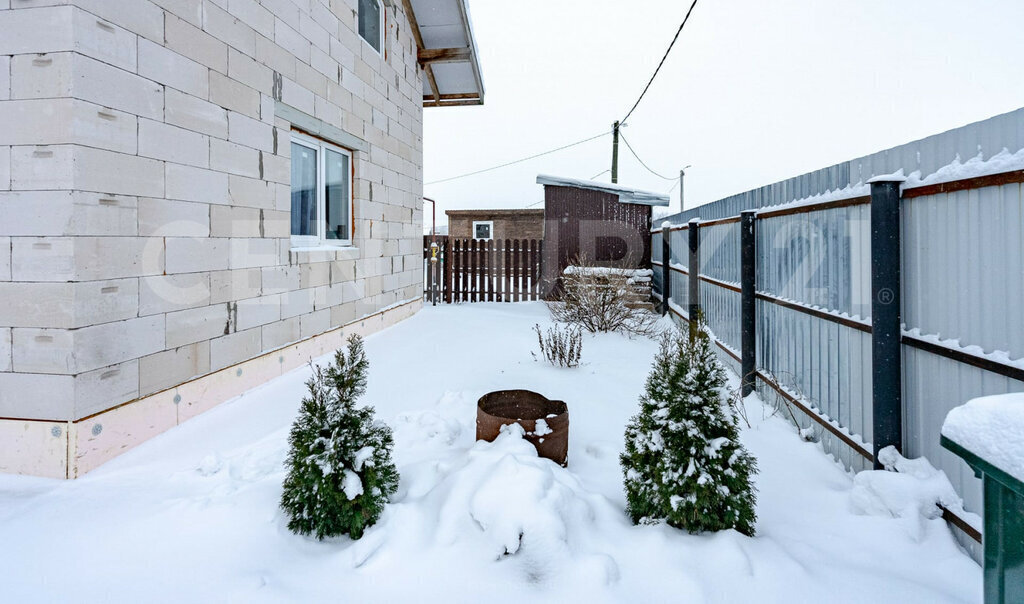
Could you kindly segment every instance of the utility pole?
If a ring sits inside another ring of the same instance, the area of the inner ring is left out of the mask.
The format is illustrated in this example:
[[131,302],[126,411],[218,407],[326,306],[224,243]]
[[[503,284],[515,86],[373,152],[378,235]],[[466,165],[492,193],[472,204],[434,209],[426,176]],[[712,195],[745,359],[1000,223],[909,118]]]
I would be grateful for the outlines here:
[[684,203],[684,184],[685,170],[691,167],[691,165],[688,165],[680,170],[679,184],[680,192],[680,212],[683,212],[685,210]]
[[618,157],[619,135],[619,128],[620,124],[619,121],[615,121],[613,125],[613,149],[611,173],[611,183],[617,183],[618,177]]

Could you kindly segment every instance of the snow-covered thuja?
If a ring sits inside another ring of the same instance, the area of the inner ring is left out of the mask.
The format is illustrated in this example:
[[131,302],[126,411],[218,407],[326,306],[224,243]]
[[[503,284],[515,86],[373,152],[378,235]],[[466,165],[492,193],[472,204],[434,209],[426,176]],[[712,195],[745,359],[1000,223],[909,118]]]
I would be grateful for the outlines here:
[[377,521],[390,497],[397,489],[399,476],[391,457],[393,442],[391,428],[375,420],[373,407],[356,408],[356,401],[366,390],[368,364],[360,337],[353,334],[348,340],[347,353],[338,349],[333,363],[325,368],[317,366],[307,384],[309,392],[302,402],[299,414],[292,427],[289,438],[290,450],[286,464],[288,472],[284,482],[281,506],[289,516],[288,529],[301,534],[314,534],[318,539],[345,534],[358,540],[366,528]]
[[652,523],[662,521],[692,533],[733,529],[747,535],[754,535],[756,494],[751,479],[756,472],[756,462],[740,443],[736,419],[727,409],[724,392],[725,373],[711,346],[710,338],[703,329],[697,329],[692,340],[678,333],[665,336],[640,400],[640,410],[628,424],[625,435],[626,451],[620,456],[627,499],[627,511],[634,523]]

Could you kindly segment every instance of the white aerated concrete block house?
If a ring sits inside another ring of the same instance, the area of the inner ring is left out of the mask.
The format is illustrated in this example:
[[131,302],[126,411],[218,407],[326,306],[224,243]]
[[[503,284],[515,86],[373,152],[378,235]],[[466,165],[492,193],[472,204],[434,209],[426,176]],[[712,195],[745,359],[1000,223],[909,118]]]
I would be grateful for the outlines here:
[[422,301],[422,106],[482,104],[483,86],[465,0],[0,0],[0,471],[72,478],[241,392],[340,346],[349,333],[373,331],[415,313]]

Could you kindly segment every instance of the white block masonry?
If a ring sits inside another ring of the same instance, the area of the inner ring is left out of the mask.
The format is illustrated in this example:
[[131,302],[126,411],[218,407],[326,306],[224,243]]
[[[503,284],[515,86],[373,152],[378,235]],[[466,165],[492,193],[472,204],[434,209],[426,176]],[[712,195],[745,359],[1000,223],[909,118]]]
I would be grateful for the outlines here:
[[[239,364],[421,295],[422,147],[422,75],[411,30],[400,3],[386,3],[386,44],[382,58],[358,37],[355,2],[332,0],[79,0],[0,0],[0,295],[0,417],[74,428],[73,422]],[[306,114],[305,123],[323,123],[347,141],[360,141],[353,153],[355,208],[352,248],[293,251],[290,239],[290,135],[298,125],[278,116]],[[176,416],[175,422],[221,401],[197,399]],[[139,405],[139,409],[166,414],[168,401]]]

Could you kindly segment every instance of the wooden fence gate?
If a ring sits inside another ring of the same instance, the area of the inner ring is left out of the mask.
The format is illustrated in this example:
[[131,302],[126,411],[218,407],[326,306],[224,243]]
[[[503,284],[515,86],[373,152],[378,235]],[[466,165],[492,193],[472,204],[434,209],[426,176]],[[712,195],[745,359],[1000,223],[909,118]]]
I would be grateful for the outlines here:
[[454,239],[444,236],[435,237],[438,247],[438,262],[431,267],[431,237],[427,234],[424,238],[424,288],[426,300],[430,300],[431,292],[436,288],[440,300],[447,303],[464,302],[512,302],[540,300],[540,287],[542,247],[543,240],[492,240]]

